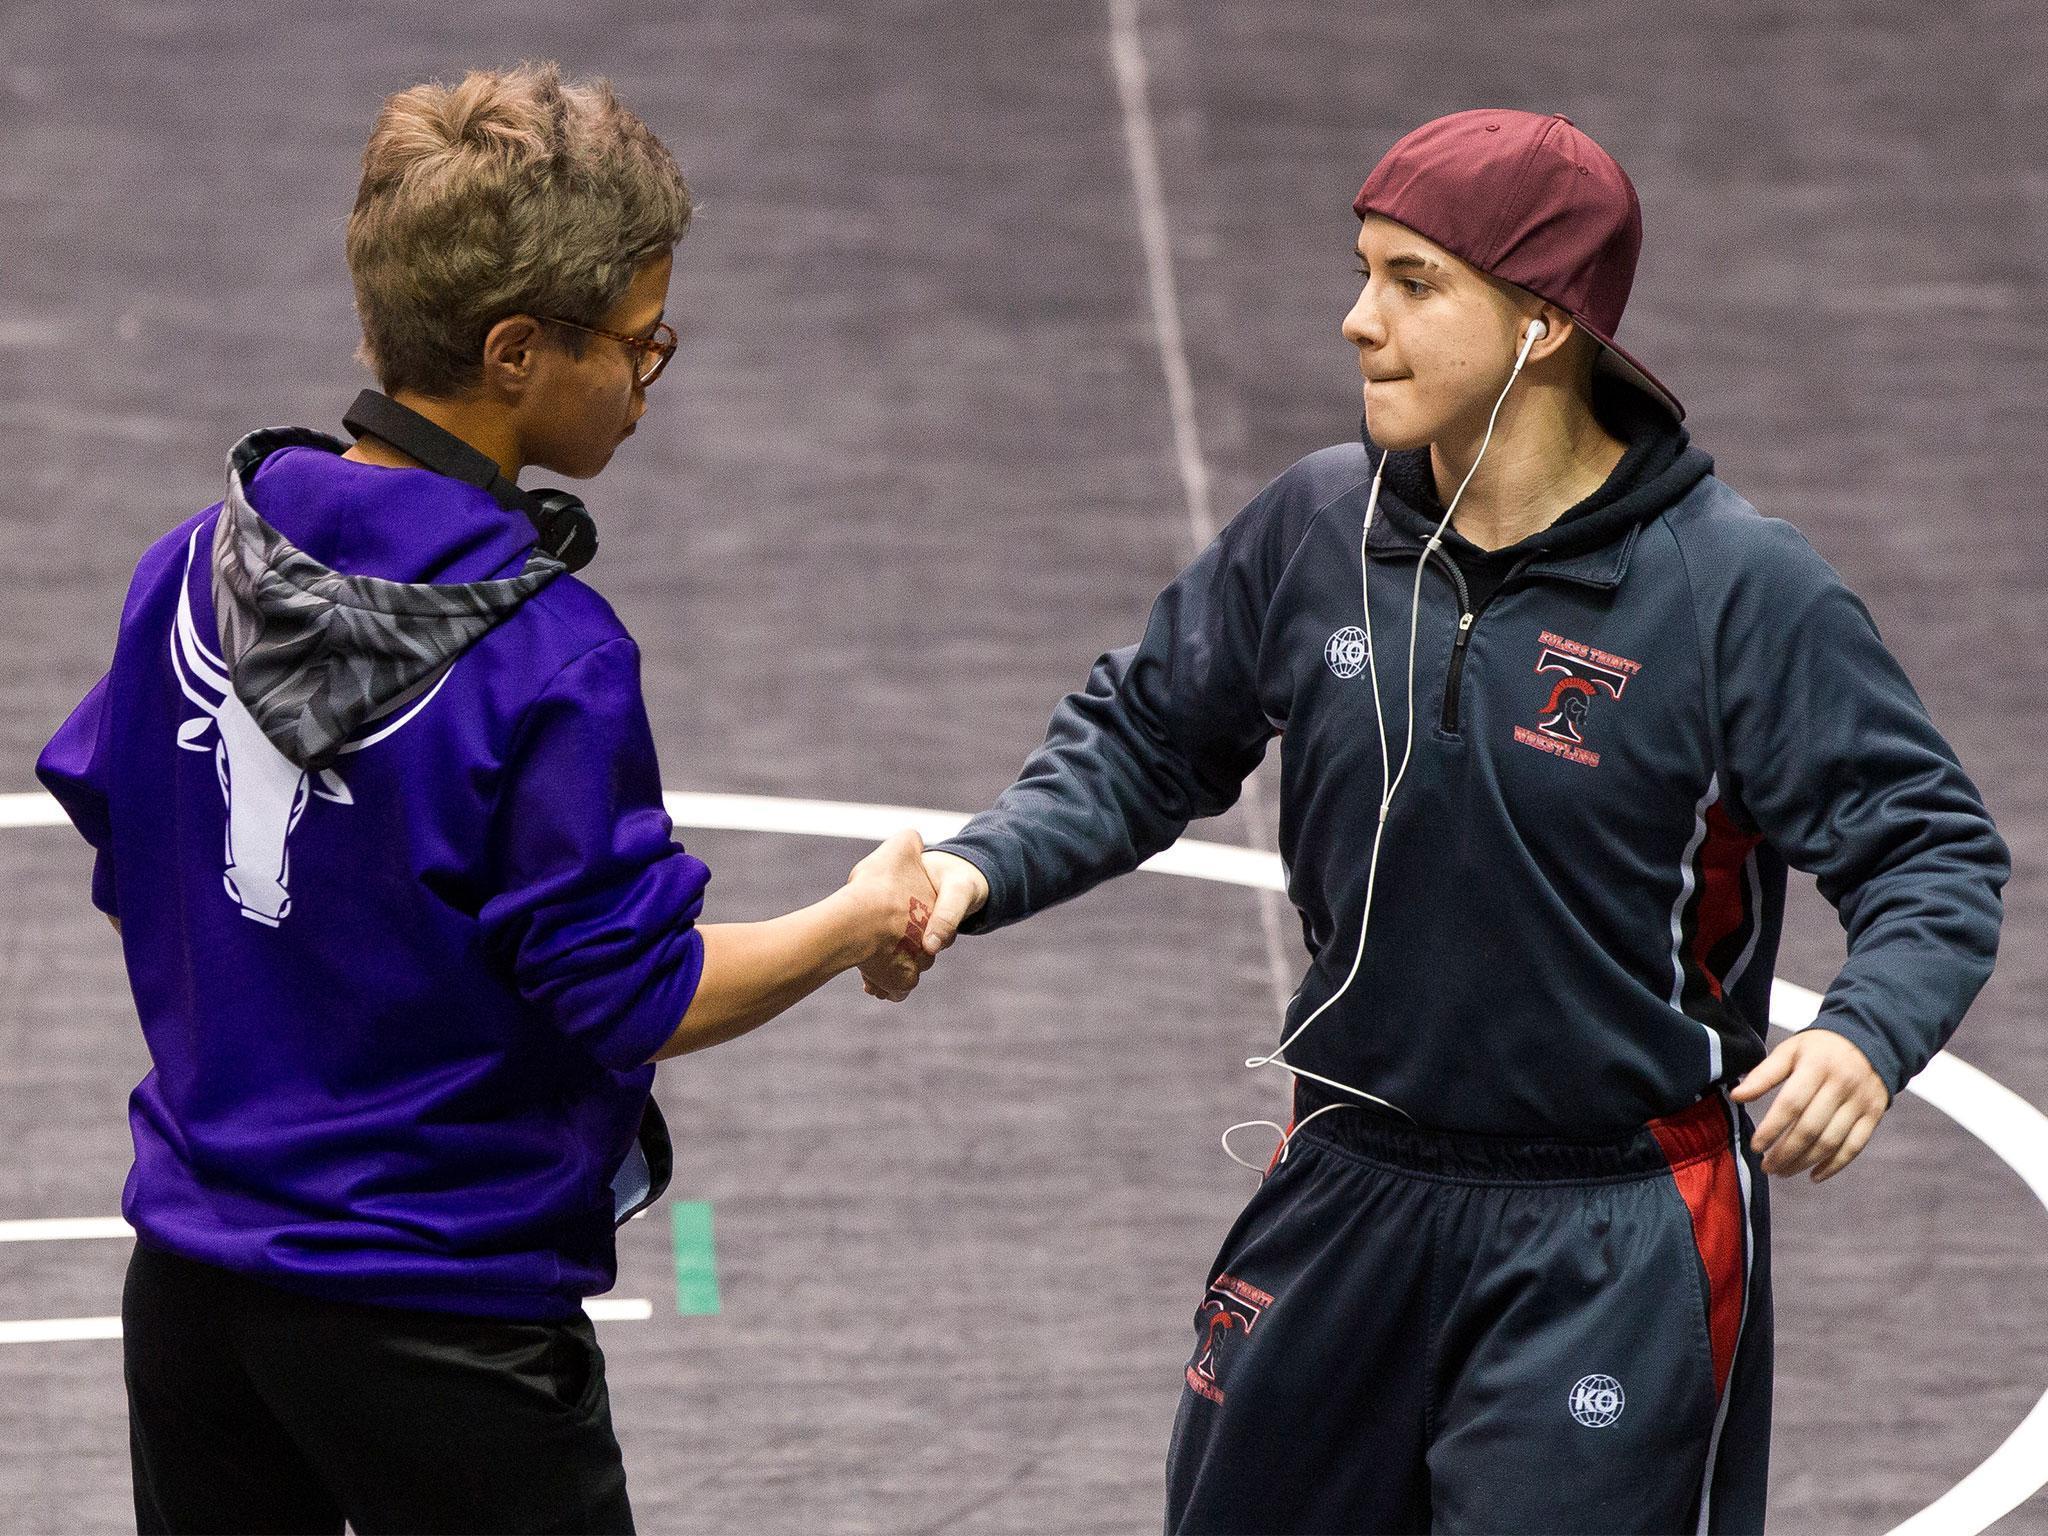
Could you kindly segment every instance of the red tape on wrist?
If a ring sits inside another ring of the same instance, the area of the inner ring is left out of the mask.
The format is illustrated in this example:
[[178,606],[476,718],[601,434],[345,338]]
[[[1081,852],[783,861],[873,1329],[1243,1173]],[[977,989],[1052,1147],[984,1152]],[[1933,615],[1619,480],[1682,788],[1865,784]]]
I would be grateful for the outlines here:
[[895,944],[896,951],[912,958],[922,957],[927,922],[932,914],[932,908],[919,898],[911,898],[909,902],[909,916],[906,934]]

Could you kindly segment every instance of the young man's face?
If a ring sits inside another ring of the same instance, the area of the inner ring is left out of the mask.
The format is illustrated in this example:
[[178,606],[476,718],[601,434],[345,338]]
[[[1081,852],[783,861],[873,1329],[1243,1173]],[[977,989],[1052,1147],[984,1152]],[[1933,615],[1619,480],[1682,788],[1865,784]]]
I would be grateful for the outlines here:
[[[545,346],[537,352],[535,381],[526,401],[521,427],[526,461],[572,478],[587,478],[600,472],[646,410],[646,393],[636,382],[644,354],[610,337],[585,335],[581,358],[564,346]],[[673,257],[665,252],[640,268],[620,300],[595,323],[602,329],[637,337],[650,337],[665,311]]]
[[1358,349],[1368,433],[1381,448],[1400,450],[1479,435],[1514,362],[1522,319],[1504,287],[1426,238],[1380,215],[1366,216],[1356,245],[1364,286],[1342,325],[1342,334]]

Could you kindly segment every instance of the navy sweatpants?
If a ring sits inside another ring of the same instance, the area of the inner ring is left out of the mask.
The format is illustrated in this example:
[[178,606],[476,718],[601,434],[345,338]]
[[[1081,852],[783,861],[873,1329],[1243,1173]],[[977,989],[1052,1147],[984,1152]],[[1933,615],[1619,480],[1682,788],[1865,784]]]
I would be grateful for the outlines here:
[[1748,1117],[1718,1093],[1617,1143],[1532,1143],[1426,1132],[1350,1107],[1305,1120],[1318,1099],[1298,1098],[1302,1127],[1227,1236],[1202,1299],[1167,1466],[1169,1532],[1759,1532],[1763,1527],[1770,1416],[1771,1323],[1765,1179],[1748,1150]]

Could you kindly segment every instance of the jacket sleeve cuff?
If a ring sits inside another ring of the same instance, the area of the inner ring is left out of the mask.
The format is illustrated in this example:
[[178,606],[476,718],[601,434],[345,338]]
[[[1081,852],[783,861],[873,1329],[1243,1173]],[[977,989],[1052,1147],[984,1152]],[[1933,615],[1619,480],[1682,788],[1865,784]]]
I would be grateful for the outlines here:
[[927,851],[948,853],[965,860],[981,872],[988,884],[989,896],[981,908],[962,922],[958,931],[965,936],[985,934],[1016,920],[1010,913],[1009,894],[1002,878],[998,861],[976,841],[951,840],[935,845]]

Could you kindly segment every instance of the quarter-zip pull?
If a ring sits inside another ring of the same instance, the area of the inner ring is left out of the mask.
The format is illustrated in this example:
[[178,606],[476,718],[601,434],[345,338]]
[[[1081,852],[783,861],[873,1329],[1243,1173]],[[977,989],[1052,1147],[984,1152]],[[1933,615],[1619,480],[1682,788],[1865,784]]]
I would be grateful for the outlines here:
[[1448,733],[1456,733],[1461,676],[1471,632],[1477,616],[1476,610],[1465,609],[1461,613],[1449,666],[1440,724],[1442,730]]

